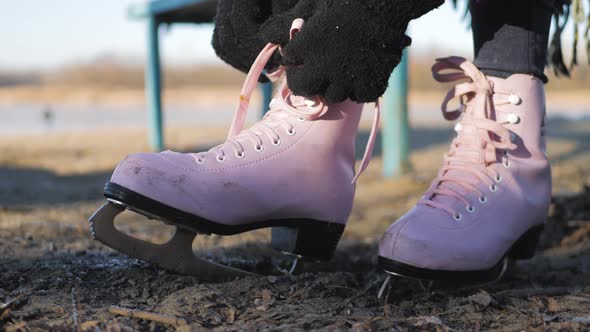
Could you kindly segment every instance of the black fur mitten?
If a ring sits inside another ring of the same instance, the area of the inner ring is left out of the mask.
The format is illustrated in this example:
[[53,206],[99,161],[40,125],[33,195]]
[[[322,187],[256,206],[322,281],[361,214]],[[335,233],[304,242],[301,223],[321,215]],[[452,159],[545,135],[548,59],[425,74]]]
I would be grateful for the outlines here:
[[[258,34],[261,25],[273,14],[283,13],[294,6],[298,0],[219,0],[217,7],[217,11],[215,19],[215,27],[213,35],[212,44],[218,56],[223,60],[237,69],[243,72],[247,72],[259,53],[264,47],[266,42],[261,39]],[[276,67],[279,63],[279,57],[276,55],[266,68]],[[268,80],[264,75],[260,80],[264,82]]]
[[[263,40],[284,45],[282,63],[287,66],[287,78],[289,87],[297,94],[305,96],[324,95],[329,102],[341,102],[348,98],[358,102],[373,102],[385,92],[390,75],[401,59],[402,50],[412,42],[405,34],[408,22],[441,5],[445,0],[301,0],[294,8],[282,14],[274,15],[262,26],[260,35]],[[302,30],[290,42],[288,34],[290,25],[295,18],[304,18],[306,22]]]

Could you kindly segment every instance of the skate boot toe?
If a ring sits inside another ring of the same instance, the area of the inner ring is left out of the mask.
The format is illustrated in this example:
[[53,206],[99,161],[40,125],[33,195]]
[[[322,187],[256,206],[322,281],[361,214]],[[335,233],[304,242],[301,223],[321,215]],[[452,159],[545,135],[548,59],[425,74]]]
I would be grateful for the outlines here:
[[111,182],[146,195],[154,194],[158,191],[154,188],[155,181],[159,181],[163,177],[171,177],[171,164],[159,154],[155,153],[139,153],[129,155],[122,161],[118,165],[111,178]]
[[[539,235],[542,230],[542,225],[531,228],[515,240],[503,238],[501,234],[492,231],[486,232],[487,237],[481,235],[465,236],[465,229],[459,228],[455,229],[435,227],[430,223],[417,219],[402,219],[394,223],[402,225],[385,233],[380,243],[378,263],[389,274],[423,280],[436,280],[463,283],[484,283],[496,280],[504,274],[510,260],[527,259],[533,256]],[[504,245],[497,245],[502,241],[506,241]]]
[[[501,270],[503,253],[498,251],[490,250],[490,243],[484,239],[474,237],[465,239],[463,228],[440,227],[434,223],[445,224],[444,219],[423,219],[407,215],[398,221],[386,232],[381,241],[379,249],[379,265],[388,273],[417,279],[430,280],[481,282],[494,280]],[[423,208],[428,210],[437,211],[430,208]]]
[[462,238],[463,230],[451,221],[452,217],[438,210],[422,206],[418,206],[391,226],[381,240],[379,248],[379,256],[383,259],[398,262],[419,268],[437,270],[445,270],[451,268],[457,270],[469,270],[492,265],[496,262],[492,259],[488,263],[485,258],[486,250],[480,251],[470,243],[469,239]]

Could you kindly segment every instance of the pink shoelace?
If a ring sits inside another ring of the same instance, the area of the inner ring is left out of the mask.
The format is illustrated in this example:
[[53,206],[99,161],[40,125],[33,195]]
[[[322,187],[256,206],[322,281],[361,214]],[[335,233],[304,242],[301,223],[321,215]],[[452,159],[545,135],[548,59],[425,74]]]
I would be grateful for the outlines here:
[[[499,116],[499,111],[495,106],[520,103],[520,98],[507,92],[495,90],[492,82],[470,62],[463,58],[457,57],[438,59],[432,69],[433,77],[439,82],[451,82],[459,80],[470,80],[459,84],[449,91],[443,102],[441,107],[444,118],[449,121],[453,121],[463,117],[456,128],[458,133],[457,137],[452,141],[450,151],[445,155],[444,164],[428,191],[418,203],[443,210],[450,214],[457,220],[461,220],[461,213],[450,207],[447,200],[436,198],[451,197],[464,203],[467,211],[471,213],[475,211],[474,203],[468,199],[466,193],[476,193],[480,203],[484,204],[487,200],[485,194],[469,179],[470,175],[487,185],[490,191],[495,192],[502,179],[498,171],[489,166],[499,161],[502,156],[507,156],[509,151],[516,149],[516,145],[511,141],[511,132],[502,125],[519,121],[518,115],[510,114],[506,117]],[[461,105],[458,109],[449,111],[448,106],[449,102],[458,97]],[[504,167],[510,167],[505,162]],[[458,188],[463,188],[463,194]]]
[[[328,112],[329,108],[321,97],[305,98],[293,95],[289,89],[285,79],[280,85],[277,96],[274,97],[270,105],[270,109],[262,120],[247,130],[243,130],[251,97],[257,86],[259,78],[268,62],[280,45],[268,44],[260,53],[251,67],[241,91],[240,98],[229,131],[227,140],[234,148],[237,156],[242,158],[244,151],[241,141],[245,138],[253,143],[257,150],[262,149],[261,136],[268,135],[274,145],[280,144],[280,137],[276,129],[282,126],[289,136],[294,134],[294,128],[287,120],[288,116],[295,117],[300,121],[313,121],[319,119]],[[372,155],[379,126],[380,112],[380,101],[375,101],[375,113],[369,138],[360,167],[353,180],[353,184],[368,166]],[[291,39],[302,28],[304,21],[297,18],[293,23],[290,33]],[[210,150],[216,152],[218,161],[222,161],[226,156],[222,145]],[[284,68],[280,68],[268,75],[271,79],[276,80],[283,76]],[[201,163],[203,157],[199,154],[195,154],[196,162]]]

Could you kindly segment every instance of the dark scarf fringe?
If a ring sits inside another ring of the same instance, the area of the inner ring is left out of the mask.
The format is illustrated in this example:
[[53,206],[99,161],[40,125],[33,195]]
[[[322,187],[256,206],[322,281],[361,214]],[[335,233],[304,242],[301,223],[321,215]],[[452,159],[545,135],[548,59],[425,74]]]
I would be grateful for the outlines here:
[[[590,65],[590,0],[586,0],[586,4],[589,8],[588,15],[584,10],[584,0],[554,0],[555,12],[554,17],[555,29],[549,45],[548,56],[548,64],[556,76],[565,76],[570,77],[571,72],[578,63],[578,49],[580,42],[580,37],[581,27],[583,27],[583,38],[586,48],[586,54]],[[561,38],[564,30],[571,17],[574,23],[574,38],[572,48],[572,58],[568,67],[564,59]],[[453,4],[456,9],[458,0],[452,0]]]

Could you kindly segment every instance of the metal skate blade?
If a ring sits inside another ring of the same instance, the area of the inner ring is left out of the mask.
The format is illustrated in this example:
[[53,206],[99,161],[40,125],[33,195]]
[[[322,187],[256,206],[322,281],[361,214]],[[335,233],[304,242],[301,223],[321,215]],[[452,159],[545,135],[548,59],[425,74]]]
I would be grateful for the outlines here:
[[415,280],[423,291],[429,291],[433,289],[435,285],[435,280],[423,280],[414,278],[400,274],[388,271],[384,271],[387,275],[387,276],[380,289],[377,296],[378,300],[384,303],[388,302],[394,278],[402,278],[411,280]]
[[[127,204],[110,198],[106,199],[114,204],[136,213],[146,217],[147,218],[151,220],[157,220],[169,225],[183,228],[183,227],[175,224],[165,219],[161,218],[161,217],[136,207],[131,206]],[[194,234],[212,235],[210,234],[212,233],[207,232],[201,232],[197,233]],[[188,231],[192,233],[195,233],[189,229]]]
[[[449,284],[445,284],[443,281],[418,279],[410,276],[388,271],[385,271],[387,276],[378,294],[378,300],[383,301],[384,296],[387,297],[391,289],[391,284],[394,277],[415,280],[423,291],[432,291],[435,287],[444,286],[449,287]],[[462,284],[457,286],[463,289],[474,288],[478,288],[492,284],[502,279],[510,268],[513,262],[506,255],[502,261],[501,269],[497,276],[492,280],[485,282],[478,282],[471,284]],[[457,287],[455,284],[451,284],[452,286]]]
[[388,274],[379,291],[376,298],[384,303],[387,303],[389,296],[389,294],[391,289],[391,285],[392,275]]
[[282,254],[286,256],[290,257],[293,259],[290,267],[289,270],[281,270],[289,274],[293,275],[301,273],[305,270],[305,260],[303,256],[284,251],[281,251]]
[[181,274],[192,275],[203,281],[216,282],[230,281],[239,277],[254,276],[255,274],[208,261],[198,257],[192,252],[192,242],[197,235],[193,232],[177,227],[174,236],[165,244],[155,244],[132,237],[116,229],[114,223],[116,217],[125,210],[124,205],[108,201],[89,218],[91,233],[95,239],[112,248],[131,257],[152,263],[168,270]]
[[285,255],[293,257],[293,261],[289,270],[289,274],[296,274],[302,272],[304,269],[304,264],[303,257],[300,255],[295,255],[291,253],[285,252],[281,252]]
[[151,220],[159,220],[165,222],[167,222],[166,221],[159,217],[148,212],[126,204],[122,202],[110,198],[107,200],[119,206],[136,213],[144,216]]
[[510,266],[512,262],[508,256],[504,257],[502,264],[502,268],[499,274],[496,279],[490,282],[490,283],[494,283],[500,281],[504,276],[509,269]]

